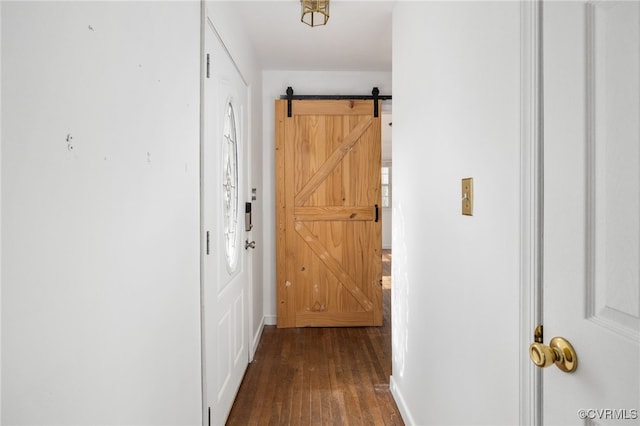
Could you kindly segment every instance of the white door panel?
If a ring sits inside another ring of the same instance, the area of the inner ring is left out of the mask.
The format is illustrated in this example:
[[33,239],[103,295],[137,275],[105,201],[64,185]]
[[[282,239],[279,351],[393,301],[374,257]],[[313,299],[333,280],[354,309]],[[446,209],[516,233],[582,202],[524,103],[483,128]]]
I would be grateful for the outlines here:
[[572,342],[578,357],[578,369],[573,373],[564,373],[552,365],[543,373],[543,416],[545,424],[640,424],[640,66],[640,9],[638,1],[566,2],[545,2],[543,11],[544,115],[544,340],[546,345],[553,336],[561,336]]
[[248,197],[247,187],[249,182],[247,162],[248,155],[246,139],[247,131],[246,107],[247,103],[247,87],[228,54],[210,21],[206,18],[205,31],[205,73],[204,84],[202,164],[202,191],[203,207],[202,212],[204,251],[203,260],[203,326],[205,393],[204,424],[221,425],[225,423],[248,362],[247,315],[247,296],[249,289],[249,269],[247,253],[242,244],[246,234],[244,227],[244,204]]

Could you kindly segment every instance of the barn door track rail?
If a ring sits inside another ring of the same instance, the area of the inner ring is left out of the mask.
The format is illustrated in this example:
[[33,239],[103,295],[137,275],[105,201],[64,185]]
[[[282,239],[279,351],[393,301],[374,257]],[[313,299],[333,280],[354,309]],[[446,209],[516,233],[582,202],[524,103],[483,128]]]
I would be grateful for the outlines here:
[[388,100],[392,99],[392,95],[380,95],[379,87],[374,87],[371,95],[294,95],[293,89],[289,86],[286,91],[286,95],[282,95],[281,99],[287,99],[287,117],[292,117],[292,101],[295,100],[373,100],[374,113],[374,117],[379,117],[379,111],[378,100]]

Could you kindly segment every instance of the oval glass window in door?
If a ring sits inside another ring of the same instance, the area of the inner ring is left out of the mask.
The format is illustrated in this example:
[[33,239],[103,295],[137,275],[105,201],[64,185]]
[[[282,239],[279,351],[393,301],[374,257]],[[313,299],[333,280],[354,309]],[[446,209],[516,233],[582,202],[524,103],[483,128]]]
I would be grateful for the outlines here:
[[238,254],[238,183],[238,161],[236,125],[234,111],[232,104],[228,103],[225,113],[224,122],[223,145],[223,153],[222,157],[223,165],[223,191],[224,243],[227,266],[230,272],[236,269]]

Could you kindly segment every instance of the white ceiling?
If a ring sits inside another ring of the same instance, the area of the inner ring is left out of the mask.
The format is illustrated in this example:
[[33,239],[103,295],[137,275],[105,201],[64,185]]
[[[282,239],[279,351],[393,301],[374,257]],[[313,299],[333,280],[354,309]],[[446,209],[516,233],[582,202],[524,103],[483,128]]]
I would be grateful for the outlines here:
[[393,0],[332,0],[330,7],[330,18],[326,26],[310,27],[300,21],[300,0],[263,1],[235,1],[233,7],[257,53],[263,69],[295,70],[358,71],[391,71],[391,24]]

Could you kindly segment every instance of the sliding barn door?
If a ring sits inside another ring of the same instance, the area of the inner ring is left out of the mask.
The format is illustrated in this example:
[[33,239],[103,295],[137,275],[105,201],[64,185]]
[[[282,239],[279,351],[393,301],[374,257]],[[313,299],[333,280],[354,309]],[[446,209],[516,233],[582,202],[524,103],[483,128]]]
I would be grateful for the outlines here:
[[293,100],[289,117],[287,100],[278,100],[276,104],[277,256],[277,305],[278,327],[328,326],[361,326],[382,324],[380,173],[381,167],[381,119],[373,116],[373,101],[325,100]]

